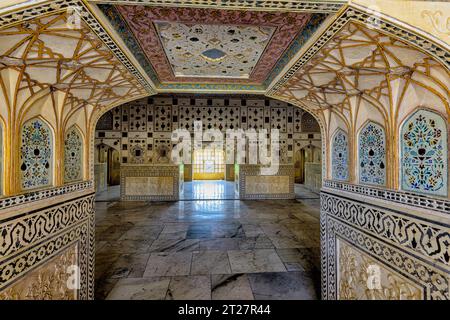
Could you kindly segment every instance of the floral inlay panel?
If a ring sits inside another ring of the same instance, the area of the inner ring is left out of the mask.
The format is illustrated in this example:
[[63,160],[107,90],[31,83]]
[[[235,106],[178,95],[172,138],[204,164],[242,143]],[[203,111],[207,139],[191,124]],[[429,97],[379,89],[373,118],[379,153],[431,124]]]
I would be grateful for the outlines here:
[[422,109],[417,111],[406,120],[402,127],[400,138],[401,148],[401,186],[403,190],[446,196],[448,189],[448,178],[447,159],[448,155],[447,132],[446,124],[444,119],[436,113]]
[[82,178],[83,162],[83,140],[79,130],[74,127],[67,132],[66,137],[64,144],[65,148],[64,153],[64,178],[65,182],[71,182],[83,179]]
[[361,183],[379,185],[385,185],[386,175],[386,162],[385,139],[385,133],[383,128],[379,125],[369,121],[364,127],[359,134],[358,148],[359,146],[359,179]]
[[332,178],[338,180],[348,180],[348,138],[346,133],[342,130],[338,130],[335,134],[332,141]]
[[47,186],[51,184],[52,156],[52,134],[50,129],[44,122],[39,119],[33,119],[23,125],[21,133],[20,171],[21,177],[21,185],[22,189],[30,189]]

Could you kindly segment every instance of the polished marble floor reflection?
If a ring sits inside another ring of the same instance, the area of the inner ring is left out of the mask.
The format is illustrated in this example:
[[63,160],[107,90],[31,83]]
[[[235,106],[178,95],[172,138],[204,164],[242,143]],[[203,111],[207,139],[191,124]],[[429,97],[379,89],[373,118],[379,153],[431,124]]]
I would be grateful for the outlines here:
[[318,192],[312,190],[304,186],[306,185],[302,184],[296,184],[298,183],[294,184],[294,189],[295,195],[297,199],[317,199],[320,197]]
[[96,195],[96,201],[119,201],[120,199],[120,185],[116,185],[114,186],[108,186],[106,190],[99,192]]
[[230,200],[239,198],[235,194],[235,183],[233,182],[221,180],[193,180],[195,181],[184,182],[184,188],[183,192],[180,197],[180,199],[185,200]]
[[320,294],[319,243],[319,199],[306,200],[246,201],[232,200],[188,201],[151,203],[145,202],[96,202],[96,295],[97,299],[305,299],[318,299]]
[[[184,182],[184,190],[180,196],[180,200],[237,200],[238,196],[235,192],[235,183],[233,182],[221,180],[196,180],[194,181]],[[108,186],[107,190],[97,193],[96,197],[96,201],[120,201],[120,185],[115,186]],[[294,188],[295,194],[297,199],[319,199],[319,194],[307,188],[302,184],[295,184]]]

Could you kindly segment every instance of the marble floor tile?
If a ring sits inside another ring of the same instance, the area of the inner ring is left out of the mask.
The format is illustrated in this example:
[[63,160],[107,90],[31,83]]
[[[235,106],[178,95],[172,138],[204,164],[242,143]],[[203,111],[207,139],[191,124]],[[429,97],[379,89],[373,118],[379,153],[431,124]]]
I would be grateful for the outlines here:
[[105,278],[110,270],[111,267],[120,256],[119,254],[103,253],[105,254],[96,254],[95,261],[95,280]]
[[159,235],[157,239],[160,240],[183,240],[187,238],[187,231],[175,231],[177,232],[172,232],[162,233]]
[[211,283],[210,276],[185,276],[183,277],[172,277],[169,286],[166,297],[167,300],[211,300]]
[[143,276],[145,277],[164,276],[168,276],[189,275],[190,273],[192,257],[192,252],[164,252],[162,253],[153,253],[151,254]]
[[119,241],[122,240],[141,240],[156,239],[161,232],[163,228],[161,225],[149,225],[151,226],[134,227],[125,232],[119,239]]
[[156,239],[150,247],[150,252],[178,252],[185,251],[189,252],[199,250],[199,245],[200,239]]
[[220,239],[202,239],[199,243],[199,250],[235,250],[239,249],[239,239],[237,238],[224,238]]
[[297,271],[305,271],[305,268],[300,263],[296,262],[285,262],[284,264],[288,272]]
[[280,273],[267,273],[249,274],[248,276],[252,289],[255,300],[314,300],[318,298],[313,279],[309,277],[303,272],[284,272]]
[[130,278],[120,279],[115,285],[110,292],[106,299],[109,300],[164,300],[166,296],[168,289],[170,281],[170,277],[154,277],[150,278]]
[[231,269],[233,273],[245,273],[268,272],[282,272],[287,270],[274,249],[256,249],[254,250],[232,250],[228,251],[229,260],[230,260]]
[[[95,298],[100,299],[122,297],[129,299],[181,299],[185,297],[195,299],[272,299],[306,297],[311,282],[317,298],[320,291],[320,242],[319,201],[315,199],[296,200],[226,201],[222,200],[165,202],[96,202],[96,235]],[[298,289],[284,285],[289,282],[297,283]],[[289,278],[289,274],[300,274],[304,277]],[[167,294],[163,293],[165,285]],[[116,291],[111,291],[117,285]],[[154,279],[154,282],[145,279]]]
[[317,266],[314,262],[316,258],[312,250],[308,248],[292,248],[288,249],[277,249],[276,251],[281,260],[285,263],[294,263],[299,264],[304,271],[310,271]]
[[183,232],[187,232],[187,231],[189,228],[189,224],[183,223],[166,223],[161,233],[162,234],[170,233]]
[[253,300],[253,295],[249,280],[248,279],[246,274],[223,274],[221,275],[211,275],[211,294],[212,300]]
[[193,224],[188,227],[186,238],[189,239],[208,239],[213,238],[212,231],[212,226],[208,224]]
[[96,241],[95,245],[95,249],[96,253],[102,252],[101,251],[101,250],[107,243],[108,245],[108,241]]
[[134,226],[130,223],[123,225],[113,225],[108,227],[96,234],[96,240],[101,241],[112,241],[117,240],[131,228]]
[[274,246],[270,239],[266,236],[262,234],[257,236],[244,238],[239,239],[239,249],[243,250],[262,249],[269,249],[274,248]]
[[142,277],[146,268],[149,259],[150,253],[144,254],[134,254],[122,255],[111,265],[107,274],[107,278],[138,278]]
[[231,270],[228,258],[227,251],[195,251],[192,256],[191,275],[198,275],[221,274],[227,274],[231,273]]
[[120,279],[109,279],[103,278],[94,282],[95,293],[94,296],[95,300],[102,300],[106,299],[106,298],[115,285]]
[[256,237],[260,235],[264,235],[264,232],[259,225],[251,224],[243,224],[242,226],[246,237]]
[[150,251],[150,247],[154,240],[152,239],[144,239],[140,240],[129,240],[107,241],[98,251],[98,253],[123,254],[143,253],[147,253]]
[[[271,235],[273,236],[268,236],[272,243],[276,248],[300,248],[305,247],[312,246],[312,243],[308,242],[300,241],[294,236],[275,236]],[[309,238],[305,238],[308,240],[309,241]]]
[[212,228],[212,237],[215,238],[241,238],[245,237],[244,231],[242,225],[243,224],[229,224],[221,223],[223,224],[214,225]]

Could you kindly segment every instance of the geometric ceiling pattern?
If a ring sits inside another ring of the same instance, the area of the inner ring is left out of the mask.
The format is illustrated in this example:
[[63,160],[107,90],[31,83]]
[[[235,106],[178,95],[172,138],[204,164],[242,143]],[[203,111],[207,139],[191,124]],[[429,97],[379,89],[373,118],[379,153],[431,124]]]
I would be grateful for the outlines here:
[[241,78],[249,79],[250,75],[271,39],[276,28],[271,26],[196,24],[188,25],[183,23],[171,22],[155,22],[155,26],[161,42],[175,77]]
[[[265,81],[276,76],[290,59],[301,47],[321,24],[328,15],[323,13],[295,12],[276,12],[225,10],[199,8],[173,8],[136,5],[115,5],[100,4],[98,5],[115,29],[143,66],[147,66],[147,73],[156,84],[186,84],[199,83],[222,84],[240,84],[257,87],[264,90]],[[208,54],[213,55],[213,59],[208,59]]]
[[145,91],[143,87],[114,56],[111,52],[82,20],[78,27],[69,23],[65,11],[18,24],[12,27],[0,30],[0,71],[2,66],[7,66],[20,71],[25,75],[24,79],[31,88],[38,83],[41,89],[50,87],[68,93],[70,97],[69,101],[74,99],[81,103],[88,103],[93,106],[107,106],[113,103],[120,101],[126,97],[144,95]]
[[[280,7],[273,11],[250,9],[246,11],[219,9],[213,5],[201,8],[186,6],[181,7],[152,5],[125,5],[126,1],[117,1],[118,5],[104,4],[95,5],[98,14],[92,14],[91,7],[77,0],[62,0],[56,3],[35,4],[18,13],[0,15],[0,24],[13,25],[0,30],[0,68],[7,67],[22,71],[30,89],[36,85],[66,92],[69,99],[102,107],[158,92],[210,92],[214,90],[224,93],[260,93],[301,104],[310,111],[332,109],[348,118],[351,111],[351,97],[359,96],[378,106],[388,100],[390,81],[411,76],[414,81],[407,82],[405,88],[418,81],[413,78],[419,74],[446,72],[437,61],[447,58],[440,48],[424,39],[417,46],[429,46],[431,53],[439,59],[431,59],[410,45],[372,30],[367,30],[352,21],[367,18],[350,6],[334,17],[313,44],[298,57],[298,53],[336,7],[326,11],[328,4],[318,10],[309,8],[315,4],[305,2],[300,10],[286,12]],[[261,38],[253,53],[253,62],[246,68],[230,71],[230,76],[217,75],[222,69],[201,68],[205,73],[183,72],[176,55],[166,54],[174,46],[162,38],[177,38],[177,31],[165,36],[164,29],[168,26],[179,31],[186,41],[203,43],[203,47],[190,50],[204,62],[222,62],[233,54],[225,43],[234,39],[234,35],[247,39],[251,37],[249,30],[263,30],[269,39]],[[81,25],[78,29],[67,26],[66,7],[73,4],[82,7]],[[401,30],[383,22],[381,26],[397,36],[402,37]],[[202,32],[207,36],[197,36],[199,41],[190,41],[194,32]],[[124,52],[117,40],[118,34],[129,51]],[[236,32],[240,27],[247,32]],[[441,95],[442,87],[436,89]],[[111,26],[116,32],[111,34]]]
[[[396,112],[400,105],[410,102],[411,106],[423,100],[419,93],[423,89],[433,92],[443,101],[450,101],[450,72],[441,64],[419,50],[404,42],[388,36],[357,23],[350,22],[335,35],[324,47],[296,72],[276,92],[273,96],[293,102],[301,102],[308,110],[321,117],[326,124],[328,118],[324,116],[330,112],[338,114],[351,128],[351,120],[355,118],[358,113],[358,105],[370,105],[381,114],[381,119],[398,118]],[[382,123],[388,127],[390,123]]]

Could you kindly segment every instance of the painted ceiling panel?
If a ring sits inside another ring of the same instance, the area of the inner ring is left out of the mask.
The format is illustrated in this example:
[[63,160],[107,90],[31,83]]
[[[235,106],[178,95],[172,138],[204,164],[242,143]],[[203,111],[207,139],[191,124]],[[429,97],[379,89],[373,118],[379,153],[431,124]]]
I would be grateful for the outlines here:
[[181,89],[193,86],[198,89],[208,85],[210,89],[243,90],[263,90],[291,59],[326,18],[328,14],[299,12],[278,12],[222,10],[199,8],[174,8],[133,5],[115,5],[99,4],[98,6],[106,16],[159,89]]
[[87,103],[100,107],[112,101],[119,101],[130,94],[141,95],[145,94],[145,90],[138,82],[113,55],[110,51],[94,34],[86,24],[82,23],[75,28],[67,22],[66,12],[60,12],[35,20],[21,23],[13,27],[0,30],[0,48],[7,48],[0,53],[0,63],[12,67],[20,68],[29,80],[38,83],[43,88],[51,88],[69,91],[70,98],[67,103],[73,98],[83,100]]
[[270,26],[197,24],[191,25],[174,22],[155,22],[155,26],[175,77],[243,78],[248,79],[263,53],[277,27]]

